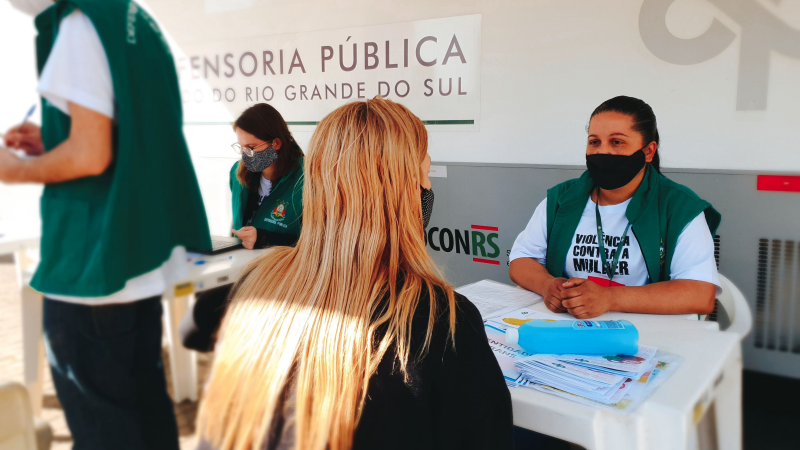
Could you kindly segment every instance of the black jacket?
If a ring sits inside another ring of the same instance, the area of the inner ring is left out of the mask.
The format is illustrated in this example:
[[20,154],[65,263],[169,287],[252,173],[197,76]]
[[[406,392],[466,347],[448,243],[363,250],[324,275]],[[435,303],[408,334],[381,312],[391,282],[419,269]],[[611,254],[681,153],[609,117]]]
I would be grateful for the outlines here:
[[[440,315],[436,320],[429,352],[418,362],[409,361],[410,385],[405,385],[400,369],[393,370],[395,363],[394,346],[390,347],[370,382],[363,414],[356,430],[353,450],[379,449],[458,450],[500,450],[512,448],[512,416],[510,395],[499,366],[487,340],[482,319],[476,307],[463,296],[456,294],[456,319],[455,350],[448,340],[449,326],[447,308],[440,308]],[[423,293],[412,322],[412,355],[416,354],[424,341],[429,314],[429,297]]]
[[[456,329],[454,350],[448,339],[449,325],[447,308],[442,306],[436,320],[428,353],[421,359],[415,358],[424,341],[429,314],[429,296],[425,292],[421,297],[412,322],[411,355],[408,368],[410,381],[407,385],[395,359],[395,346],[389,348],[370,382],[362,416],[355,432],[353,450],[503,450],[512,448],[512,413],[510,395],[500,368],[488,344],[481,317],[476,307],[463,296],[456,294]],[[214,448],[203,441],[197,450],[211,450]],[[280,441],[280,436],[273,436],[272,443]],[[445,307],[446,301],[438,300]]]

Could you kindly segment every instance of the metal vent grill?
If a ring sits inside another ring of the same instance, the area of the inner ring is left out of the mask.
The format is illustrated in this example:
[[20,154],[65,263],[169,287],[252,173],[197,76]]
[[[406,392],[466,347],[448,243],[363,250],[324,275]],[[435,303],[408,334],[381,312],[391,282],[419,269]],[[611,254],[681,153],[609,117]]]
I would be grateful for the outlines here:
[[[719,261],[720,239],[720,235],[714,235],[714,255],[716,263],[717,270],[719,271]],[[717,322],[719,312],[720,304],[719,299],[715,300],[715,304],[713,312],[707,315],[706,318],[707,321]]]
[[719,300],[715,298],[715,304],[714,308],[712,312],[706,316],[706,321],[718,322],[718,315],[720,304]]
[[754,342],[755,347],[774,351],[800,353],[800,267],[798,243],[791,240],[759,239]]

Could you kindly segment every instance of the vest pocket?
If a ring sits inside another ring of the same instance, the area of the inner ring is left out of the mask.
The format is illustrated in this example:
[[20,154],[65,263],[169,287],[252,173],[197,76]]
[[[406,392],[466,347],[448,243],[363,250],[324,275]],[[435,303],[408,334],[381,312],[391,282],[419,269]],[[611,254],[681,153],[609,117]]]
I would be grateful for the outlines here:
[[87,239],[93,238],[89,234],[89,203],[85,201],[61,198],[42,197],[41,203],[42,217],[41,262],[45,269],[43,282],[70,283],[77,281],[86,265],[86,257]]

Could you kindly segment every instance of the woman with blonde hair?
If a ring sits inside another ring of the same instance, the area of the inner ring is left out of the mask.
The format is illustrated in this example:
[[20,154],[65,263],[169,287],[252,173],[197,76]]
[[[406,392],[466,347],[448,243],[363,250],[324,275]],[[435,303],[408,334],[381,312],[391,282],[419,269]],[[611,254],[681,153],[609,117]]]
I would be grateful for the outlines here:
[[377,98],[345,105],[323,119],[311,139],[306,157],[302,231],[296,247],[275,247],[252,263],[236,286],[221,330],[212,372],[197,419],[201,449],[232,450],[465,449],[511,449],[512,427],[510,397],[499,367],[488,344],[478,309],[441,279],[424,246],[422,198],[429,187],[427,133],[421,121],[402,105]]

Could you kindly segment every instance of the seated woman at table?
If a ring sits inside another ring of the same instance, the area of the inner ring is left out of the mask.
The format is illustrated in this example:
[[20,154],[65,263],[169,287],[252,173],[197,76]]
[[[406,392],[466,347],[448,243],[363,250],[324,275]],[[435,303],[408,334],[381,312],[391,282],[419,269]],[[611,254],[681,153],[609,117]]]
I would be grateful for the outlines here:
[[425,249],[423,226],[430,210],[423,206],[431,201],[426,129],[420,120],[401,105],[379,98],[344,105],[323,119],[311,139],[307,155],[305,196],[303,207],[304,229],[296,246],[273,248],[248,266],[235,288],[221,330],[212,371],[197,419],[200,449],[313,449],[317,450],[408,449],[511,449],[512,425],[510,396],[501,371],[486,338],[479,310],[442,279]]
[[[232,126],[238,141],[231,146],[242,158],[231,167],[229,183],[232,195],[233,223],[232,233],[242,240],[242,245],[247,249],[294,245],[299,237],[302,224],[303,170],[303,154],[280,113],[270,105],[261,102],[245,110]],[[184,347],[200,351],[211,351],[215,342],[214,335],[224,315],[224,304],[233,285],[228,285],[198,293],[192,312],[188,312],[181,324],[180,331]]]
[[510,277],[518,285],[543,296],[547,307],[554,312],[567,312],[580,319],[592,318],[609,311],[658,314],[709,313],[713,310],[716,297],[721,291],[714,255],[713,236],[721,220],[720,214],[688,188],[670,180],[660,173],[658,152],[659,138],[655,115],[651,107],[641,100],[620,95],[605,102],[591,114],[586,152],[587,170],[580,178],[567,181],[548,190],[547,196],[537,207],[525,230],[518,235],[510,254]]

